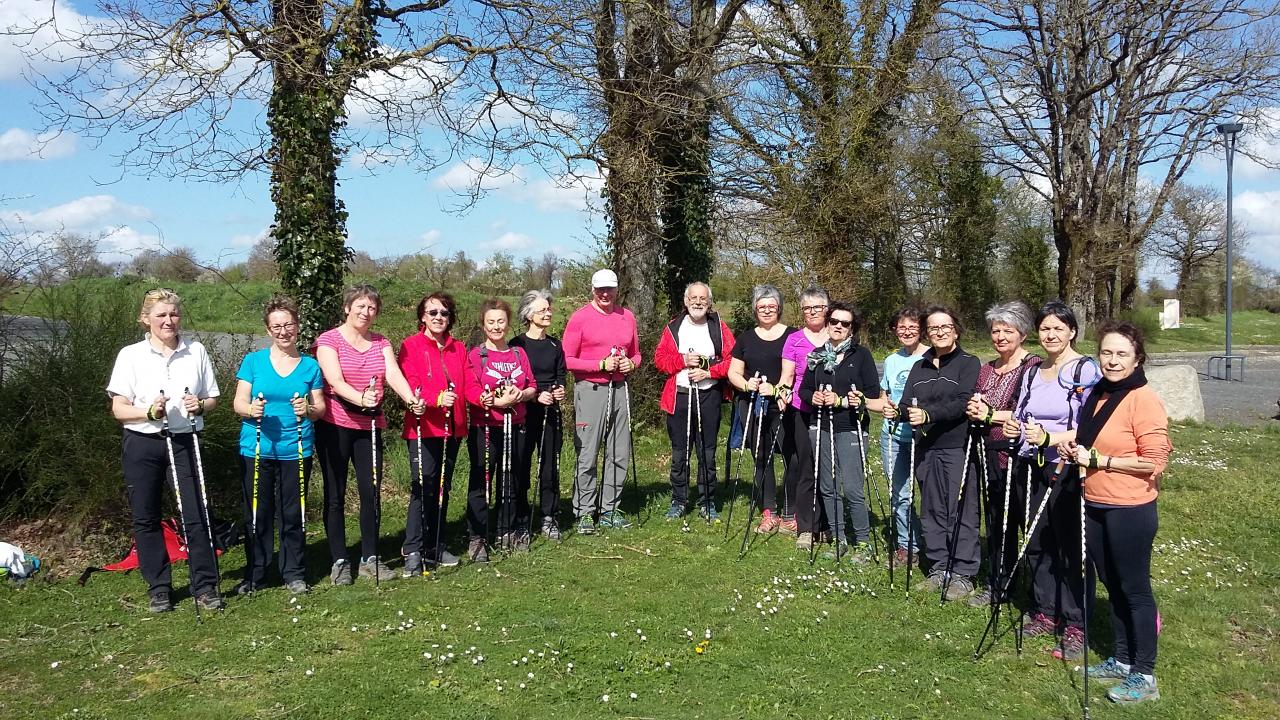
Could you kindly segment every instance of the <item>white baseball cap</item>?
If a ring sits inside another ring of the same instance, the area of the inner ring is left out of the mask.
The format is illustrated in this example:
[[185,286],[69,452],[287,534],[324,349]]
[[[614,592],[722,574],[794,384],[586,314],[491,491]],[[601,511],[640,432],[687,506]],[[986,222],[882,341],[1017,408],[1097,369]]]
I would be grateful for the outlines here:
[[591,276],[591,288],[616,288],[618,285],[618,279],[616,273],[609,269],[599,269]]

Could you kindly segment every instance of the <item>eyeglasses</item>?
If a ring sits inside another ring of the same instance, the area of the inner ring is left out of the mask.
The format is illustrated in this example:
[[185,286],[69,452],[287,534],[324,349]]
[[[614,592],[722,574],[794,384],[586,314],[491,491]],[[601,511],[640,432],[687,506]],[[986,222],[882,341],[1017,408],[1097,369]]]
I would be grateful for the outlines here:
[[853,320],[843,320],[832,318],[827,321],[827,326],[838,326],[844,328],[852,328]]
[[758,313],[778,313],[778,306],[774,305],[760,305],[755,308]]
[[451,316],[451,312],[449,310],[439,309],[431,309],[425,311],[425,314],[430,317],[439,317],[448,318]]
[[549,307],[547,308],[538,310],[533,314],[546,314],[548,315],[553,314],[553,310]]
[[904,334],[917,334],[919,331],[919,326],[913,326],[901,325],[895,328],[897,333]]
[[297,324],[292,322],[283,324],[271,325],[267,326],[269,331],[276,334],[291,331],[297,328]]
[[816,313],[821,312],[826,310],[827,305],[808,305],[801,308],[804,313]]
[[944,335],[950,333],[955,330],[955,324],[943,324],[945,325],[932,326],[928,326],[927,329],[928,334],[933,335]]

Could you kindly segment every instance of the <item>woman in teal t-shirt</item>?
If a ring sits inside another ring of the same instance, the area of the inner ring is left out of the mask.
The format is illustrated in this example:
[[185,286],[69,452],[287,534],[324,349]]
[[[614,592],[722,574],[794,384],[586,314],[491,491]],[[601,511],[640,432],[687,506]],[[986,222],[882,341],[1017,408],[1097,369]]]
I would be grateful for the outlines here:
[[[905,422],[883,422],[881,437],[882,464],[891,485],[896,545],[896,561],[904,566],[907,561],[908,521],[915,525],[915,557],[919,557],[918,548],[921,533],[918,519],[912,516],[913,489],[909,483],[910,473],[909,461],[911,437],[911,426]],[[885,392],[883,401],[868,400],[868,409],[874,411],[894,407],[901,402],[907,379],[911,369],[929,347],[921,342],[921,329],[919,321],[919,311],[913,308],[905,308],[896,315],[890,328],[901,345],[899,349],[885,358],[881,386]]]
[[273,345],[245,356],[238,371],[234,408],[241,417],[240,452],[245,510],[247,567],[244,580],[234,589],[236,594],[248,593],[262,586],[273,551],[274,521],[278,512],[280,519],[279,572],[287,588],[296,595],[306,591],[303,556],[305,544],[305,497],[313,453],[313,422],[324,413],[323,378],[318,364],[313,357],[301,355],[297,347],[299,317],[296,305],[288,297],[276,296],[265,307],[264,321]]

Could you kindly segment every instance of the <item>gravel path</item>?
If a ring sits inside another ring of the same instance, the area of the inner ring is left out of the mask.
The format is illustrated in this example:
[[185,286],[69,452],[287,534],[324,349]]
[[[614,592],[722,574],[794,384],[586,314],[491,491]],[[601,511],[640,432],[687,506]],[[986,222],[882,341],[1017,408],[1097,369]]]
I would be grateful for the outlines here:
[[1206,422],[1215,424],[1227,422],[1254,426],[1277,422],[1277,401],[1280,397],[1280,346],[1252,346],[1243,352],[1246,359],[1242,381],[1227,381],[1208,378],[1206,374],[1208,357],[1221,352],[1154,354],[1149,361],[1152,365],[1188,364],[1196,368],[1200,378],[1200,387],[1206,410]]

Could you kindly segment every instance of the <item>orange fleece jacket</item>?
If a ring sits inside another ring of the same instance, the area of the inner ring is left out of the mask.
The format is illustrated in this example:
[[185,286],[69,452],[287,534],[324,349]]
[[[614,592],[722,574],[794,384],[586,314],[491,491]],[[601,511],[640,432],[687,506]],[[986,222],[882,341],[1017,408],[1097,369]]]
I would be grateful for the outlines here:
[[1159,479],[1166,466],[1172,446],[1169,440],[1167,415],[1163,402],[1149,384],[1133,390],[1126,395],[1098,436],[1093,446],[1100,455],[1118,458],[1140,457],[1155,464],[1154,472],[1138,475],[1101,468],[1087,472],[1085,495],[1087,501],[1106,505],[1125,506],[1142,505],[1157,499]]

